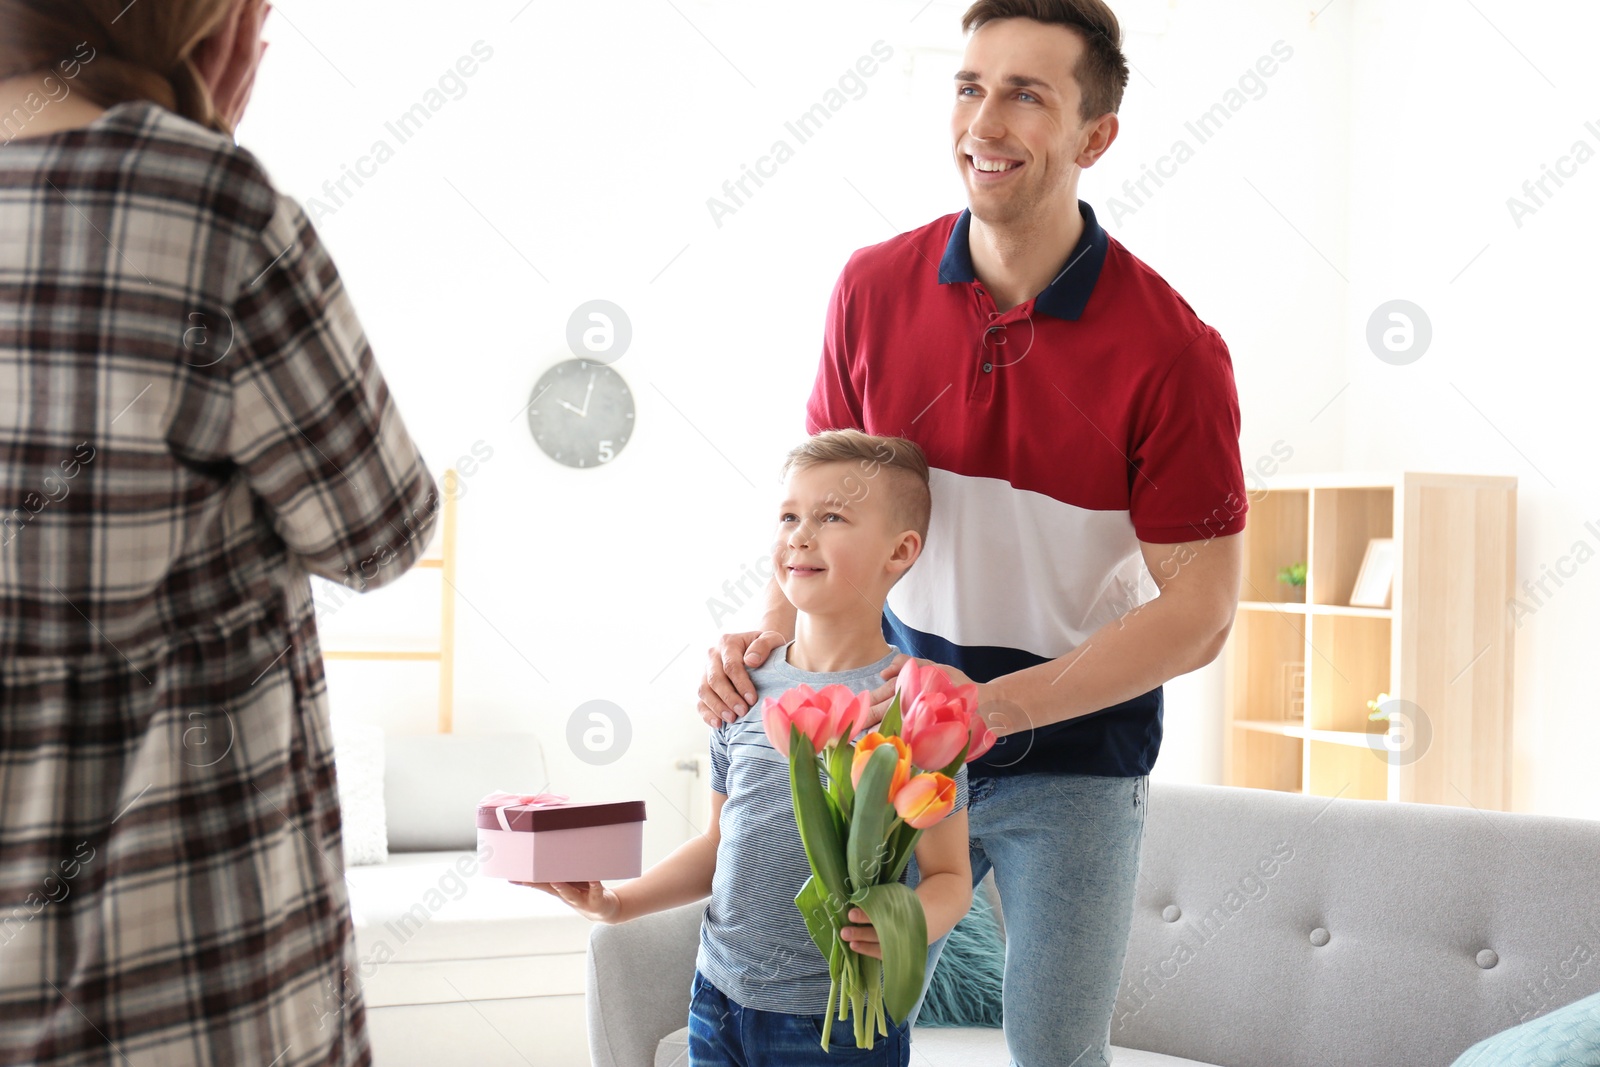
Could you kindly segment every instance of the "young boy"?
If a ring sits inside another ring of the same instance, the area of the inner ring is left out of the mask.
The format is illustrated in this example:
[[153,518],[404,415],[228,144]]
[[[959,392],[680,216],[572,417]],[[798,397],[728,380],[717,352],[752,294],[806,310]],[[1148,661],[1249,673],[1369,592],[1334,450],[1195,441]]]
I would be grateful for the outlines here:
[[[810,1063],[907,1066],[910,1054],[909,1027],[889,1019],[890,1032],[868,1050],[857,1050],[851,1023],[824,1017],[830,984],[828,966],[809,936],[794,898],[811,873],[794,820],[787,759],[770,746],[762,724],[762,702],[802,683],[816,689],[840,683],[859,693],[876,688],[899,650],[885,641],[880,624],[887,592],[917,559],[927,533],[930,509],[927,462],[919,447],[910,441],[843,430],[818,434],[788,454],[771,560],[782,590],[797,609],[795,637],[750,674],[759,699],[751,713],[714,733],[710,742],[712,802],[707,834],[686,843],[636,879],[609,889],[598,882],[537,884],[594,921],[616,923],[709,897],[691,993],[689,1048],[691,1067],[795,1067]],[[924,832],[914,851],[930,944],[950,931],[972,904],[964,767],[958,774],[953,814]],[[856,952],[881,958],[877,937],[863,912],[852,907],[844,936]],[[832,1025],[829,1053],[821,1049],[822,1026]]]

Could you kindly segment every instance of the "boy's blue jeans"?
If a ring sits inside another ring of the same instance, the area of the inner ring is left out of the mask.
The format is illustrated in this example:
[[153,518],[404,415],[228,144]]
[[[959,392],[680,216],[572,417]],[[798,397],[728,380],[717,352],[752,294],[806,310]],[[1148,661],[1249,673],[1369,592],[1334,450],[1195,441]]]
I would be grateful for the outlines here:
[[716,988],[696,970],[692,986],[688,1052],[690,1067],[799,1067],[810,1064],[885,1067],[908,1067],[910,1054],[909,1025],[891,1026],[889,1035],[878,1037],[872,1049],[857,1049],[852,1022],[840,1022],[834,1016],[829,1052],[820,1048],[824,1015],[793,1015],[743,1007]]
[[[1005,1035],[1014,1066],[1021,1067],[1105,1067],[1110,1061],[1110,1029],[1126,951],[1142,845],[1149,778],[1046,774],[970,778],[968,811],[972,876],[975,887],[992,867],[1002,903],[1006,938],[1003,1003]],[[946,939],[930,945],[928,967],[930,975]],[[915,886],[920,877],[912,857],[909,882]],[[914,1023],[921,1006],[920,999],[909,1020]]]

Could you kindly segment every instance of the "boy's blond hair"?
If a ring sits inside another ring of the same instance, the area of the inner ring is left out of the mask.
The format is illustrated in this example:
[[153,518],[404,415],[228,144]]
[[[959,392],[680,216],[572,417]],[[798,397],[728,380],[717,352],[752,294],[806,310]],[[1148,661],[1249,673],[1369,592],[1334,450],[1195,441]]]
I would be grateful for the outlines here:
[[928,462],[920,446],[906,438],[870,435],[855,429],[823,430],[789,452],[783,465],[782,476],[787,477],[792,470],[802,470],[828,463],[852,463],[858,470],[842,475],[837,491],[829,491],[842,503],[856,503],[874,490],[887,494],[891,519],[899,530],[914,530],[925,546],[931,514]]

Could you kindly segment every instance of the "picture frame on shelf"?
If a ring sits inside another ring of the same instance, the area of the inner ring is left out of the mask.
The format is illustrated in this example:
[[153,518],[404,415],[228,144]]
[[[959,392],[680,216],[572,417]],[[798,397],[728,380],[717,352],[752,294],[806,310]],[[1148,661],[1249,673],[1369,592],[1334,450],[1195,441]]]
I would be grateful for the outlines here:
[[1303,722],[1305,718],[1305,670],[1303,661],[1283,663],[1284,679],[1284,690],[1287,701],[1284,720],[1291,722]]
[[1393,538],[1371,538],[1368,543],[1349,601],[1349,606],[1380,608],[1389,608],[1391,604],[1393,579],[1396,567],[1396,546]]

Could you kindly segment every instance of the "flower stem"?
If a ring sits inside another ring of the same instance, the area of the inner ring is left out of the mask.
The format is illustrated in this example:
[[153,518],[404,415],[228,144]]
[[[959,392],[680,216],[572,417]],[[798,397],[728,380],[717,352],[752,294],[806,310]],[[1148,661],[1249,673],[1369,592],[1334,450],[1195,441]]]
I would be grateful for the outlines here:
[[824,1051],[828,1051],[833,1019],[832,1018],[839,989],[838,984],[836,980],[830,982],[830,987],[827,1007],[825,1011],[822,1032],[821,1046]]

